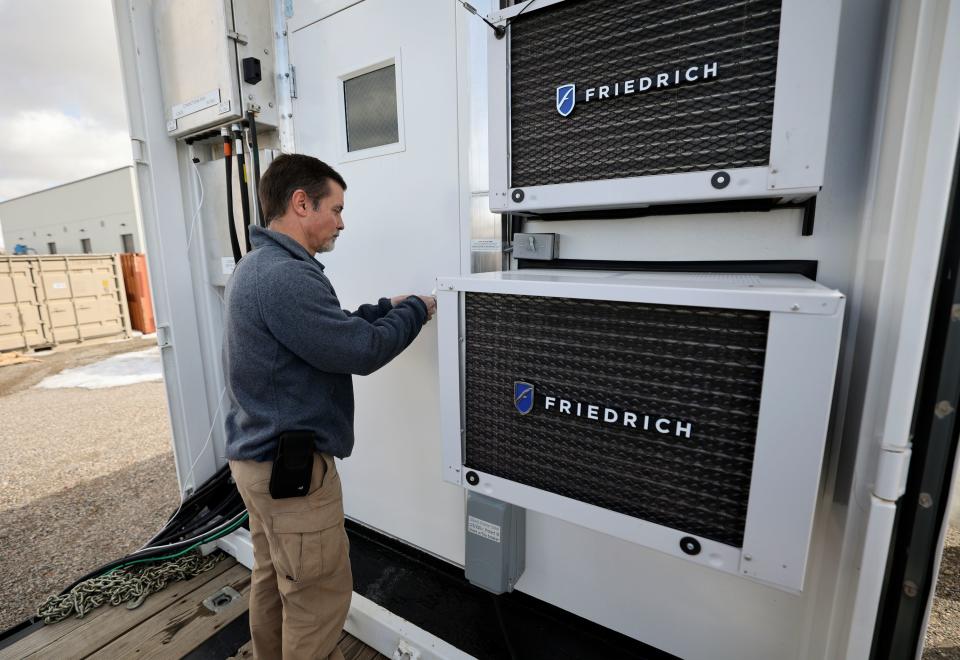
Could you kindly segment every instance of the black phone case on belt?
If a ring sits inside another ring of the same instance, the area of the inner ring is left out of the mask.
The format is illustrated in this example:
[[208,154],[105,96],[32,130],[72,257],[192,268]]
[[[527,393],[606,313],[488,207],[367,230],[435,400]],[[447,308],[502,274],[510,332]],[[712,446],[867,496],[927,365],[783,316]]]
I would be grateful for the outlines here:
[[277,454],[273,464],[270,482],[270,494],[275,499],[306,496],[310,489],[315,447],[313,432],[305,431],[292,431],[283,433],[279,437]]

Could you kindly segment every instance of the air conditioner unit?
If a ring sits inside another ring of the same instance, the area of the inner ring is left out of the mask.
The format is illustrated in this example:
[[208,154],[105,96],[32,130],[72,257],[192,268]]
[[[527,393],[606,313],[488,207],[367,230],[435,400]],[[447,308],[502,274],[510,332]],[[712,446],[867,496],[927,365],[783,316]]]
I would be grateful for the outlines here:
[[521,270],[438,280],[444,479],[469,489],[704,565],[794,591],[801,591],[819,485],[841,334],[845,296],[798,275],[682,274]]
[[671,3],[642,0],[532,0],[495,13],[490,17],[507,30],[504,38],[489,35],[490,163],[490,204],[493,212],[529,214],[640,207],[657,204],[767,198],[772,202],[801,201],[818,193],[822,183],[841,3],[834,0],[687,0]]

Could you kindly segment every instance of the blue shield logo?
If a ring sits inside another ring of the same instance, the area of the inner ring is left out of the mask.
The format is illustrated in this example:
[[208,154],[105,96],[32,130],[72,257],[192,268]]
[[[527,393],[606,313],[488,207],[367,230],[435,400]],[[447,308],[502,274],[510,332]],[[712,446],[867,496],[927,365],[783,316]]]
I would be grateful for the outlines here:
[[569,116],[573,110],[575,105],[575,100],[576,88],[575,84],[568,84],[557,87],[556,92],[556,107],[559,114],[564,117]]
[[526,415],[532,410],[534,401],[534,385],[526,382],[519,381],[515,381],[514,386],[514,404],[516,408],[521,414]]

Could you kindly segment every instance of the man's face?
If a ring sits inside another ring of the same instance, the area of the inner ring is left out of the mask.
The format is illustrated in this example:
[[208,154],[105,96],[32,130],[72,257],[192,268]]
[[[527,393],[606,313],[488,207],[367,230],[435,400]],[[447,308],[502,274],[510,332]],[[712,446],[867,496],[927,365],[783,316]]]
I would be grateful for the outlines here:
[[312,251],[319,253],[328,252],[333,250],[337,238],[344,227],[341,215],[344,207],[344,190],[336,181],[329,180],[328,184],[329,194],[317,201],[308,204],[309,212],[302,224],[306,238]]

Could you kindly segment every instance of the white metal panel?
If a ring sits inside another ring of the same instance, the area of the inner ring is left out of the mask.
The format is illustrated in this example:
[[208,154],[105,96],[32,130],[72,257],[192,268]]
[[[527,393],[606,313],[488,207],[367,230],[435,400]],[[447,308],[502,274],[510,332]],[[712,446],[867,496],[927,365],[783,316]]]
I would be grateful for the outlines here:
[[[423,1],[399,4],[385,0],[368,0],[331,14],[291,35],[291,62],[297,69],[298,98],[294,102],[297,150],[320,158],[342,173],[347,183],[344,214],[345,230],[334,252],[320,256],[344,306],[353,308],[381,296],[432,292],[436,272],[459,272],[461,199],[455,18],[458,4]],[[353,456],[341,462],[346,515],[457,563],[463,561],[463,491],[440,480],[441,450],[439,427],[436,337],[437,320],[427,326],[413,345],[389,365],[370,377],[356,378],[356,441]],[[405,150],[357,160],[342,157],[339,90],[342,76],[398,56],[403,60],[402,92]]]
[[822,182],[825,163],[841,6],[836,0],[789,0],[782,3],[779,50],[787,56],[778,56],[777,71],[777,86],[775,91],[768,184],[770,191],[791,191],[810,187],[812,182]]
[[220,417],[223,386],[219,360],[219,341],[222,328],[218,298],[211,288],[202,286],[204,261],[202,251],[188,248],[187,209],[195,208],[196,200],[189,199],[186,150],[167,137],[151,1],[115,0],[114,9],[139,194],[145,232],[151,283],[155,288],[154,302],[172,432],[174,455],[181,492],[189,491],[212,475],[223,462],[224,436]]
[[843,295],[799,275],[792,274],[674,273],[524,269],[517,271],[484,273],[465,277],[439,277],[437,285],[441,289],[539,296],[549,296],[706,307],[789,312],[793,314],[832,315],[842,309]]
[[754,459],[740,569],[743,574],[799,591],[803,588],[815,508],[819,494],[820,473],[826,440],[842,328],[843,310],[841,305],[830,317],[782,313],[771,313]]
[[733,574],[738,574],[741,563],[741,552],[738,548],[699,537],[702,549],[701,553],[695,556],[687,556],[681,551],[678,541],[682,535],[678,530],[652,523],[574,499],[562,496],[476,470],[469,470],[479,475],[479,482],[474,486],[463,481],[464,488],[535,511],[548,514],[558,519],[576,524],[645,546],[673,556]]

